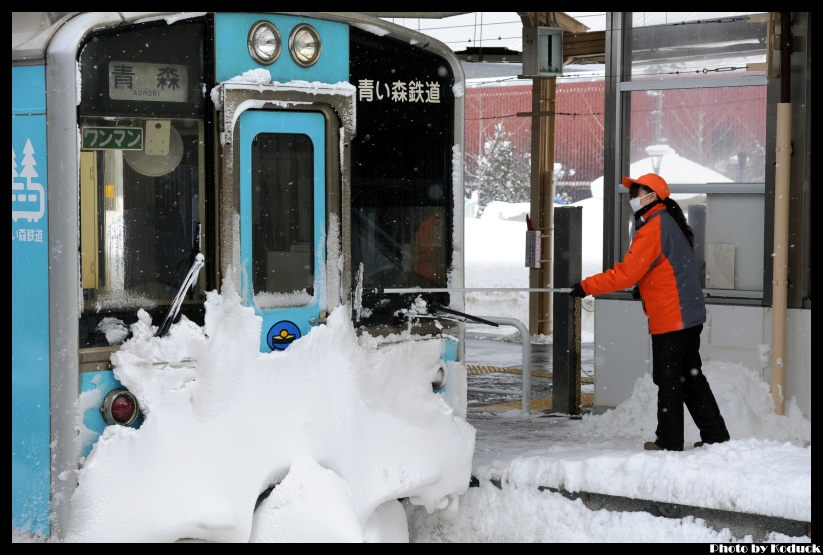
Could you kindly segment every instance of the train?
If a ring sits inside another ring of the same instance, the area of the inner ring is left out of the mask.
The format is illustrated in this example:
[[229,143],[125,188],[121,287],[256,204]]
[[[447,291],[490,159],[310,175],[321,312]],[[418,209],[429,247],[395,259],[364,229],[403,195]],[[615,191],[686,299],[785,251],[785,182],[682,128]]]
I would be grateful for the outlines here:
[[[78,484],[73,474],[106,426],[141,426],[140,400],[115,378],[111,359],[129,335],[140,310],[149,314],[160,337],[182,316],[203,326],[206,296],[230,277],[261,321],[260,352],[281,352],[322,323],[335,307],[349,306],[356,330],[385,338],[435,338],[443,342],[443,361],[463,361],[465,321],[463,287],[463,227],[464,76],[458,59],[448,47],[428,36],[363,13],[178,12],[13,12],[12,79],[13,529],[59,538],[68,518],[68,500]],[[439,376],[433,392],[465,386],[466,376]],[[430,312],[415,318],[403,309],[422,297]],[[97,391],[97,403],[77,409],[79,396]],[[91,440],[78,442],[77,411]]]

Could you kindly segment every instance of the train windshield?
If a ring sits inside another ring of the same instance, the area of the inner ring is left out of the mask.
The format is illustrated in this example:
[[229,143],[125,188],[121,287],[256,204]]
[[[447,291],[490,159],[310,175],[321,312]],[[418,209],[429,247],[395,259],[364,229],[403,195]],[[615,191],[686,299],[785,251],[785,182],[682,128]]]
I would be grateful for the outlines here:
[[[352,30],[352,60],[351,81],[359,86],[357,113],[357,135],[352,142],[353,158],[372,162],[352,166],[352,243],[353,271],[357,272],[360,262],[364,266],[364,287],[403,288],[409,287],[446,288],[452,259],[453,204],[454,200],[452,147],[454,139],[454,98],[450,93],[455,77],[441,58],[423,49],[409,51],[405,43],[390,40],[380,41],[369,33]],[[382,52],[379,61],[372,53],[378,49]]]
[[368,203],[352,211],[353,228],[357,231],[353,248],[365,266],[364,285],[368,287],[447,287],[446,228],[445,208],[441,206],[427,206],[416,200],[412,188],[390,186],[373,191]]
[[[206,23],[201,20],[176,23],[173,29],[164,22],[151,23],[124,31],[108,31],[87,37],[78,57],[82,79],[78,112],[78,130],[81,141],[80,182],[81,272],[84,307],[80,338],[82,347],[105,346],[108,340],[99,331],[105,317],[117,318],[127,325],[136,319],[137,309],[146,309],[155,321],[163,317],[182,286],[198,252],[204,252],[207,265],[213,263],[207,248],[207,182],[211,182],[207,169],[206,94],[207,71],[202,55]],[[201,272],[199,282],[190,290],[179,312],[198,322],[202,320],[204,294],[208,284],[207,272]]]
[[[85,310],[96,311],[110,309],[149,308],[171,304],[201,247],[204,193],[202,158],[202,122],[194,120],[138,119],[131,120],[101,121],[86,120],[81,126],[85,149],[81,153],[81,234],[82,276]],[[132,148],[104,148],[109,144]]]

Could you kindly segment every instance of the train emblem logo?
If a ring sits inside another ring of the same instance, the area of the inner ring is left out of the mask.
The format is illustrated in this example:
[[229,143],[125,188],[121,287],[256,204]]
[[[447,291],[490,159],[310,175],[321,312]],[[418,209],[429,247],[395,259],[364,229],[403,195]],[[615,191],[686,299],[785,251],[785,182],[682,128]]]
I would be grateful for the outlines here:
[[271,349],[280,351],[284,350],[292,343],[301,337],[301,332],[297,325],[290,321],[284,320],[273,325],[270,329],[267,335],[267,343]]

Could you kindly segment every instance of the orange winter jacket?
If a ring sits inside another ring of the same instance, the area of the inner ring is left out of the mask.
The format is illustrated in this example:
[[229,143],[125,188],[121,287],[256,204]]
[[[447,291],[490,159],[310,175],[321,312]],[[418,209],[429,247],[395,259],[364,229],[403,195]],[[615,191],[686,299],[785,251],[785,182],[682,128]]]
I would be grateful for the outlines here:
[[696,326],[706,321],[706,310],[694,250],[676,222],[667,211],[663,204],[656,205],[638,221],[637,228],[630,247],[622,262],[615,264],[613,268],[585,279],[580,283],[586,294],[594,296],[625,289],[638,285],[645,313],[648,319],[650,333],[654,335],[676,331]]

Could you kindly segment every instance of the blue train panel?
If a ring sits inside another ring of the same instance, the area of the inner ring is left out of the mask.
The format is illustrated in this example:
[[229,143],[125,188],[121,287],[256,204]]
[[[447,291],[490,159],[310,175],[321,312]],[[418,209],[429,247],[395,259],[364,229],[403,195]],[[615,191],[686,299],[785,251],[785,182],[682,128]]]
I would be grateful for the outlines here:
[[12,82],[12,114],[23,114],[27,115],[40,114],[45,114],[46,101],[45,92],[45,66],[23,66],[12,68],[13,75]]
[[42,66],[12,67],[13,92],[12,103],[12,282],[12,421],[12,527],[49,535],[50,465],[50,421],[48,241],[47,166],[45,102],[45,71]]
[[443,356],[443,360],[448,361],[456,362],[458,359],[458,342],[454,340],[444,340],[445,347],[445,351]]

